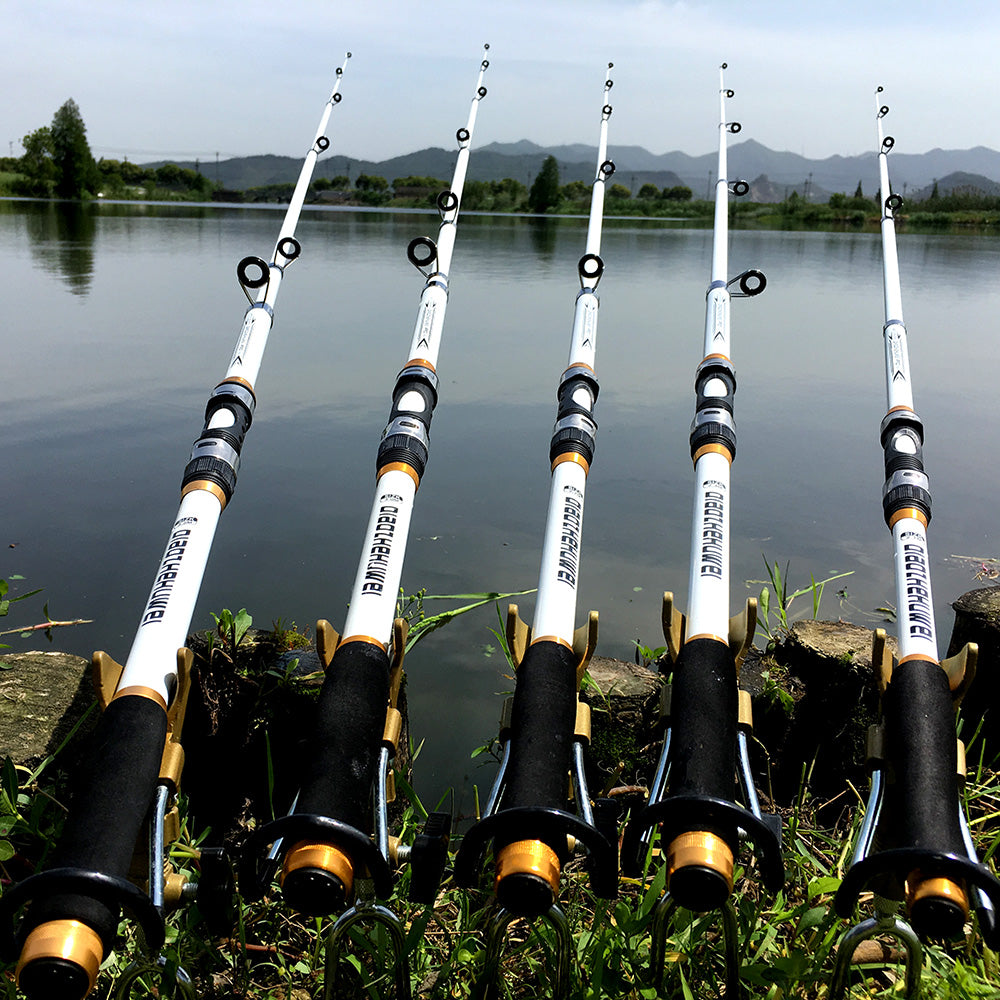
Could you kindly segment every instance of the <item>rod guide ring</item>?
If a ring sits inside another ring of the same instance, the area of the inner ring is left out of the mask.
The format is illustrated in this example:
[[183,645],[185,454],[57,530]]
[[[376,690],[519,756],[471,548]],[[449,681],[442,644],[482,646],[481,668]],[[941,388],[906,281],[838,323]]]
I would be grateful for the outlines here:
[[586,287],[586,282],[591,281],[595,287],[602,277],[605,265],[602,259],[599,255],[593,253],[589,253],[582,256],[578,263],[578,271],[582,286]]
[[437,207],[442,214],[455,210],[458,206],[459,200],[456,194],[450,190],[446,190],[439,193],[436,200]]
[[613,111],[613,107],[609,104],[605,104],[602,109],[602,114],[605,116],[610,116]]
[[749,183],[745,180],[740,179],[734,183],[732,189],[734,196],[741,197],[749,193],[750,187]]
[[879,109],[877,117],[881,118],[882,117],[889,113],[889,107],[886,105],[882,105]]
[[[411,240],[406,251],[409,262],[419,269],[431,265],[437,258],[437,245],[431,238],[421,236]],[[426,256],[420,256],[417,251],[422,248],[426,252]]]
[[897,193],[893,193],[885,200],[885,206],[888,212],[892,213],[901,208],[903,204],[903,197]]
[[[237,276],[240,283],[245,289],[255,289],[261,287],[267,283],[269,275],[269,268],[267,263],[259,257],[254,255],[249,255],[240,260],[237,266]],[[257,268],[259,273],[256,277],[252,277],[249,268]]]
[[611,160],[605,160],[600,166],[599,170],[605,179],[610,178],[615,173],[616,169],[615,163]]
[[881,152],[886,154],[894,147],[894,138],[891,136],[885,136],[882,141]]
[[316,141],[316,146],[318,151],[321,152],[325,151],[330,145],[330,140],[325,136],[319,136]]
[[485,59],[484,59],[481,64],[481,69],[484,70],[488,69],[489,65],[489,60]]
[[733,98],[735,94],[734,90],[732,89],[727,89],[725,92],[727,98]]
[[734,284],[738,284],[739,291],[730,294],[743,297],[752,297],[761,293],[766,286],[766,277],[763,272],[752,267],[731,279],[726,285],[727,289]]
[[470,133],[468,129],[464,127],[457,129],[456,138],[459,143],[467,142],[470,138]]
[[342,95],[338,92],[332,96],[333,103],[336,104],[340,103],[342,100]]
[[730,122],[725,125],[727,131],[732,134],[738,134],[742,130],[742,126],[740,122],[734,122]]
[[487,94],[487,88],[484,86],[480,86],[477,91],[477,94],[480,99],[485,97]]
[[295,237],[290,236],[282,238],[278,243],[277,248],[278,253],[285,257],[288,262],[295,260],[301,254],[301,245]]

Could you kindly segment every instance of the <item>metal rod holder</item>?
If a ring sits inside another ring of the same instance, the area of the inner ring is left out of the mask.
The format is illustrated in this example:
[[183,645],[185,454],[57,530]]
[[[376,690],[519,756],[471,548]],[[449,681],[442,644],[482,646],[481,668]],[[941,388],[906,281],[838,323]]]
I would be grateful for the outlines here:
[[[110,994],[110,1000],[128,1000],[135,982],[144,974],[152,973],[161,976],[166,965],[166,960],[163,956],[159,956],[153,961],[138,961],[131,963],[117,980]],[[185,1000],[198,1000],[198,994],[189,975],[181,966],[176,969],[176,995]]]
[[[496,1000],[498,993],[497,985],[501,955],[508,927],[517,916],[500,906],[490,919],[487,928],[486,957],[483,975],[473,994],[485,1000]],[[547,912],[539,918],[549,923],[556,935],[556,974],[552,996],[558,1000],[567,996],[569,991],[569,959],[572,943],[568,920],[558,904],[553,904]]]
[[915,1000],[919,990],[923,951],[919,938],[908,924],[896,918],[894,904],[876,896],[877,916],[865,920],[846,931],[838,942],[836,962],[827,1000],[840,1000],[846,995],[852,958],[857,947],[863,941],[879,936],[891,936],[901,943],[905,951],[905,979],[904,1000]]
[[150,825],[150,837],[148,863],[149,867],[149,893],[153,904],[162,915],[165,907],[164,896],[165,866],[166,855],[164,827],[169,799],[169,790],[165,784],[159,784],[156,789],[154,804]]
[[[742,996],[739,976],[740,972],[738,930],[735,910],[731,902],[727,901],[719,910],[722,921],[724,952],[726,967],[726,996],[739,1000]],[[651,950],[654,976],[654,981],[658,989],[665,975],[666,937],[669,921],[677,904],[669,893],[665,893],[656,904],[653,915]]]
[[353,925],[363,922],[380,925],[387,930],[391,940],[395,961],[393,961],[397,1000],[410,1000],[411,992],[408,961],[406,955],[404,927],[398,917],[386,907],[371,900],[358,898],[354,905],[345,911],[334,924],[328,936],[325,951],[324,1000],[334,1000],[341,953],[345,936]]
[[584,745],[582,741],[575,740],[572,747],[572,780],[579,816],[590,826],[595,826],[594,815],[585,774]]
[[500,799],[511,750],[510,740],[506,740],[503,745],[503,749],[500,764],[483,811],[483,816],[490,816],[495,812]]

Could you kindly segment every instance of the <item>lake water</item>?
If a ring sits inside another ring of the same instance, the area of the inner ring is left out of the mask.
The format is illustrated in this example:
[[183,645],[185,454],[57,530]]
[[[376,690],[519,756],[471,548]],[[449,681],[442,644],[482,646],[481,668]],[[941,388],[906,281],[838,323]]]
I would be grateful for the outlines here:
[[[181,475],[210,390],[224,375],[246,308],[234,266],[245,254],[270,255],[282,215],[262,208],[98,204],[86,207],[0,201],[3,314],[3,510],[0,576],[25,575],[21,590],[42,586],[53,618],[90,617],[95,623],[57,633],[55,647],[86,656],[99,647],[124,662],[176,509]],[[406,359],[422,279],[404,257],[411,237],[437,234],[436,215],[306,210],[297,232],[304,254],[286,273],[257,389],[258,405],[234,499],[222,518],[192,628],[208,627],[212,609],[247,607],[261,626],[279,618],[305,626],[322,616],[342,625],[372,497],[375,454],[396,373]],[[766,558],[790,563],[793,587],[840,571],[854,574],[828,589],[819,614],[873,624],[872,609],[894,600],[890,538],[881,515],[882,453],[876,436],[885,408],[880,241],[876,233],[734,232],[729,240],[732,272],[759,266],[769,277],[764,295],[733,304],[739,450],[733,472],[732,611],[758,589]],[[460,222],[439,371],[441,382],[429,466],[418,496],[404,575],[404,588],[441,594],[535,586],[549,480],[547,457],[558,381],[566,360],[586,220],[468,216]],[[587,490],[579,613],[601,612],[600,654],[632,659],[635,640],[659,646],[660,594],[670,588],[685,607],[693,475],[686,442],[694,404],[693,377],[701,352],[712,233],[654,222],[607,221],[597,362],[601,386],[597,453]],[[929,531],[941,652],[951,630],[950,601],[977,584],[969,557],[998,556],[995,524],[1000,475],[996,454],[1000,240],[985,235],[902,235],[899,253],[917,411],[923,416],[935,514]],[[486,787],[491,776],[469,753],[495,734],[502,692],[513,687],[491,631],[496,613],[489,609],[453,623],[418,646],[407,660],[412,731],[427,740],[415,779],[426,800],[454,786],[468,808],[472,782]],[[5,628],[40,619],[40,597],[15,606]],[[840,607],[834,589],[844,583],[851,603]]]

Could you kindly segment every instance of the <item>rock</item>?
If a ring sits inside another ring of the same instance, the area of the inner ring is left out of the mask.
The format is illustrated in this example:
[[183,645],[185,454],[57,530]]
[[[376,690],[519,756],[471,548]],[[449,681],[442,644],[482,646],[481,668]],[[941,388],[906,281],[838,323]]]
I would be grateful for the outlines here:
[[656,742],[652,754],[654,761],[659,748],[657,725],[659,717],[659,700],[662,678],[654,669],[611,658],[594,656],[587,671],[593,684],[584,683],[580,698],[591,706],[592,720],[591,748],[587,756],[592,796],[601,793],[609,783],[619,785],[637,784],[651,779],[653,770],[642,762],[650,756],[650,744]]
[[871,661],[872,630],[843,622],[802,621],[794,624],[787,635],[777,643],[771,656],[748,656],[741,674],[741,685],[752,693],[755,727],[754,762],[770,774],[770,785],[774,800],[788,805],[797,796],[805,767],[813,796],[830,800],[844,791],[848,780],[860,790],[866,789],[865,750],[868,727],[877,720],[878,692]]
[[980,648],[975,679],[962,701],[963,737],[968,741],[982,721],[981,737],[993,755],[1000,753],[1000,587],[994,586],[966,592],[952,604],[956,616],[947,656],[955,655],[967,642],[976,642]]
[[51,651],[5,653],[0,659],[7,667],[0,672],[0,758],[10,756],[16,764],[34,766],[55,751],[95,700],[90,680],[90,662],[82,657]]
[[[183,737],[186,759],[182,784],[199,827],[212,827],[213,843],[239,844],[253,820],[260,824],[286,811],[298,789],[312,734],[318,696],[324,675],[314,644],[287,650],[273,631],[249,629],[233,656],[207,632],[189,635],[188,644],[196,656]],[[403,726],[393,768],[409,777],[410,762],[405,677],[396,706],[403,715]],[[390,809],[390,824],[401,815],[405,805],[401,795]],[[303,636],[295,640],[309,643]]]

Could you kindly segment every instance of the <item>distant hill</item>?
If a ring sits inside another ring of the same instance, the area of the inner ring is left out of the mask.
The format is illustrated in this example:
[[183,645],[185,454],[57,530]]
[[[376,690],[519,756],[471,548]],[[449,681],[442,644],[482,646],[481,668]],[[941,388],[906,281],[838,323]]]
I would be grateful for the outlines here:
[[[826,200],[830,192],[853,194],[859,182],[865,195],[874,195],[877,189],[877,162],[873,153],[812,159],[787,151],[774,151],[754,140],[731,145],[728,162],[732,179],[767,178],[770,194],[781,198],[793,189],[804,195],[808,187],[810,200]],[[530,186],[547,155],[554,155],[560,165],[560,182],[592,180],[596,164],[597,147],[575,144],[545,147],[525,139],[514,143],[492,143],[474,149],[467,176],[474,180],[516,179]],[[646,182],[662,187],[683,184],[692,188],[696,198],[710,194],[717,158],[714,152],[696,156],[677,151],[656,155],[639,146],[612,147],[608,152],[618,168],[615,179],[635,192]],[[981,146],[966,150],[932,150],[924,154],[891,153],[893,188],[915,192],[929,190],[936,178],[939,182],[952,175],[975,176],[992,184],[1000,182],[1000,152]],[[346,174],[353,180],[362,172],[386,177],[419,176],[451,177],[457,151],[433,147],[378,162],[359,159],[336,153],[321,158],[316,169],[317,178]],[[262,154],[200,165],[203,173],[226,188],[238,190],[270,184],[295,182],[301,164],[297,158]],[[181,162],[181,167],[195,168],[194,162]],[[756,189],[753,198],[766,200]]]
[[[989,179],[982,175],[963,172],[953,172],[937,179],[938,194],[943,196],[955,193],[974,193],[992,196],[1000,196],[1000,183]],[[920,201],[930,197],[933,187],[933,183],[920,189],[907,192],[907,199],[914,201]]]

